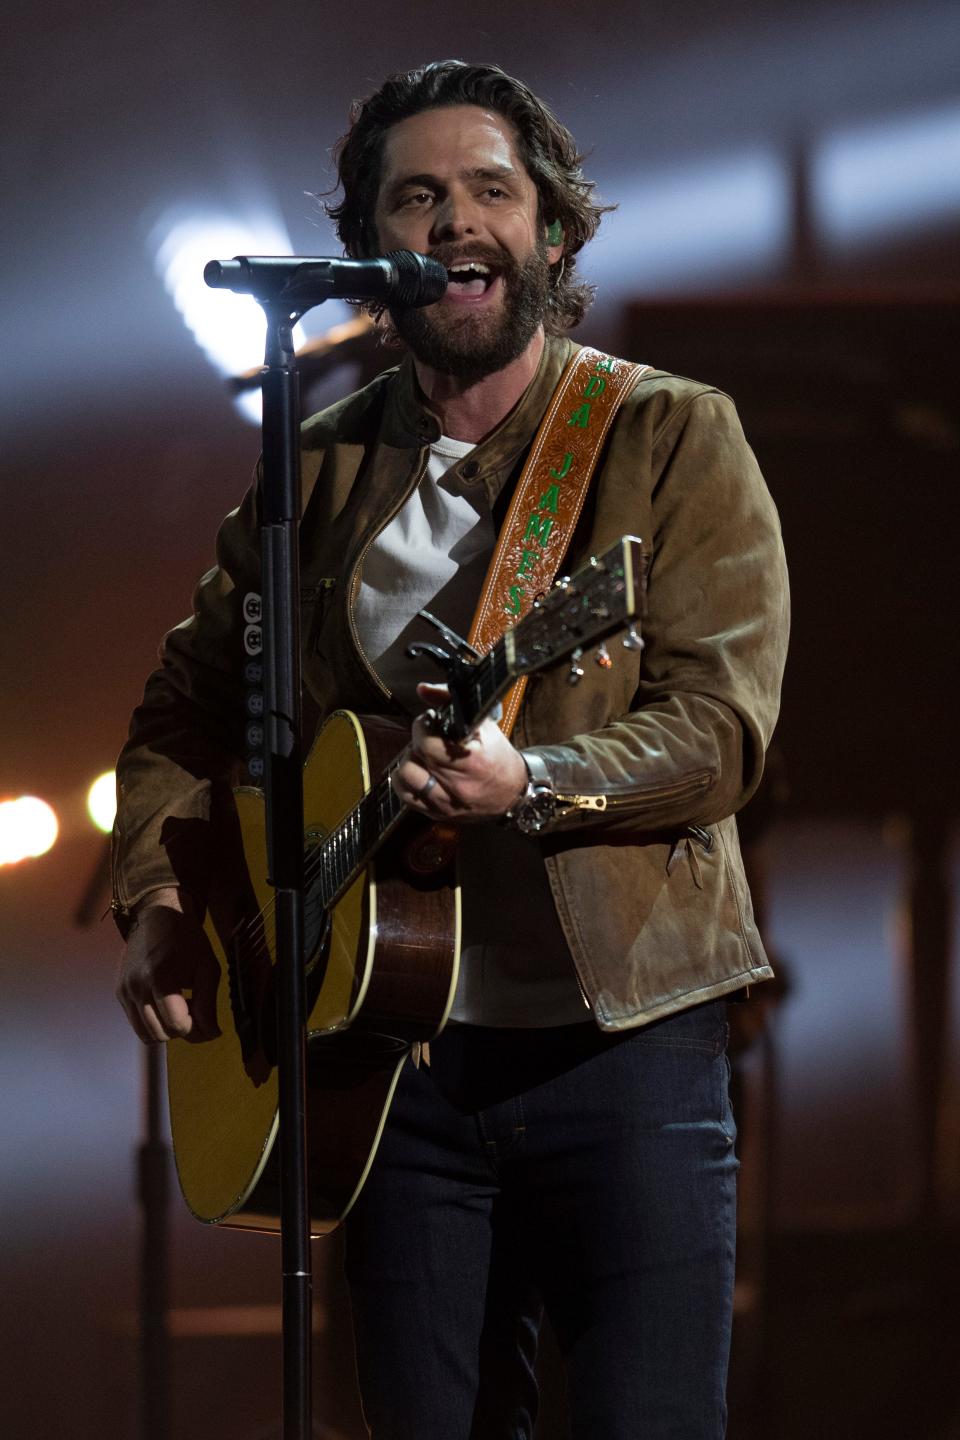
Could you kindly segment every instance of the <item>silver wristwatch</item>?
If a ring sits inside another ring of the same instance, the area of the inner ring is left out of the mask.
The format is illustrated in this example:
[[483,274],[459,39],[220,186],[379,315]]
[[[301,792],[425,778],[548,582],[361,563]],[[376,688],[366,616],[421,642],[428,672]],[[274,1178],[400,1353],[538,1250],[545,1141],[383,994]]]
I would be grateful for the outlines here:
[[538,834],[552,821],[557,812],[557,796],[543,760],[538,754],[520,751],[529,776],[526,788],[503,817],[504,823],[525,834]]

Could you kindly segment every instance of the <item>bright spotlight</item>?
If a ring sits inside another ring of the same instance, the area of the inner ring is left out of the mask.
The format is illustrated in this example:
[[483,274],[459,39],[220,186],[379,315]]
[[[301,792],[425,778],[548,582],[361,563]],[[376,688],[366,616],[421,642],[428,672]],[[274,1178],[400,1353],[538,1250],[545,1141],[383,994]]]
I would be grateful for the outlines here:
[[[211,363],[225,376],[238,374],[262,363],[266,330],[264,312],[252,297],[212,289],[204,283],[203,272],[208,260],[243,254],[288,254],[292,248],[287,233],[276,221],[263,217],[249,224],[232,217],[210,215],[175,219],[161,224],[152,232],[155,266],[183,319]],[[259,424],[262,398],[258,389],[237,396],[236,404],[247,419]],[[303,342],[299,328],[294,332],[297,343]]]
[[115,772],[111,770],[100,775],[91,785],[87,797],[87,806],[88,812],[95,826],[102,831],[108,833],[112,830],[116,809],[116,781]]
[[49,851],[57,839],[59,827],[55,812],[47,803],[37,797],[25,796],[0,803],[0,865],[17,863],[24,859],[40,856]]

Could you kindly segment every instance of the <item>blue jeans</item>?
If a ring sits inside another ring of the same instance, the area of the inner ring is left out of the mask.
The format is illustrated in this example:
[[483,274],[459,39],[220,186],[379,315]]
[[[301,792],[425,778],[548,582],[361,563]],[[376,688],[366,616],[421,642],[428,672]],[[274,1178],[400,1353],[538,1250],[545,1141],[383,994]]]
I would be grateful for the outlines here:
[[725,1385],[733,1300],[736,1160],[727,1090],[724,1003],[715,1001],[622,1036],[602,1035],[590,1022],[537,1032],[451,1027],[431,1048],[431,1066],[406,1067],[370,1179],[346,1225],[346,1266],[353,1307],[361,1393],[373,1440],[530,1440],[538,1399],[533,1370],[541,1308],[546,1306],[564,1358],[573,1436],[580,1440],[721,1440],[726,1427]]

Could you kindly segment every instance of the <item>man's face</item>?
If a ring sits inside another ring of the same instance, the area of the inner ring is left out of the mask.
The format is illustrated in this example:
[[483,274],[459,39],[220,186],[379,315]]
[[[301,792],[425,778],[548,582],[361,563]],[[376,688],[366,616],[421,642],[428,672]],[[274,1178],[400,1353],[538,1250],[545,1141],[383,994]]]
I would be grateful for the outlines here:
[[380,251],[404,248],[433,256],[447,267],[451,278],[444,298],[427,308],[391,310],[394,325],[419,361],[441,372],[473,381],[504,367],[523,352],[540,326],[546,309],[550,264],[561,255],[562,246],[548,247],[539,218],[537,190],[518,156],[511,127],[502,117],[477,107],[467,105],[427,110],[394,125],[385,136],[381,182],[374,217]]

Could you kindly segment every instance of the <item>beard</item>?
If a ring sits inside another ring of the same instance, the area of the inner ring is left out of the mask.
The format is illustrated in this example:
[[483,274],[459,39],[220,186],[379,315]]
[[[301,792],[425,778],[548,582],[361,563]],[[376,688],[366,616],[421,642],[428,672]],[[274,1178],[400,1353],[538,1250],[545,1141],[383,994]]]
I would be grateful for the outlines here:
[[389,312],[397,336],[402,340],[420,363],[470,385],[506,367],[523,353],[543,321],[548,307],[550,273],[545,240],[525,260],[519,261],[504,251],[491,246],[440,246],[430,256],[449,266],[466,255],[489,264],[502,281],[501,304],[479,313],[452,314],[438,304],[422,308],[391,308]]

